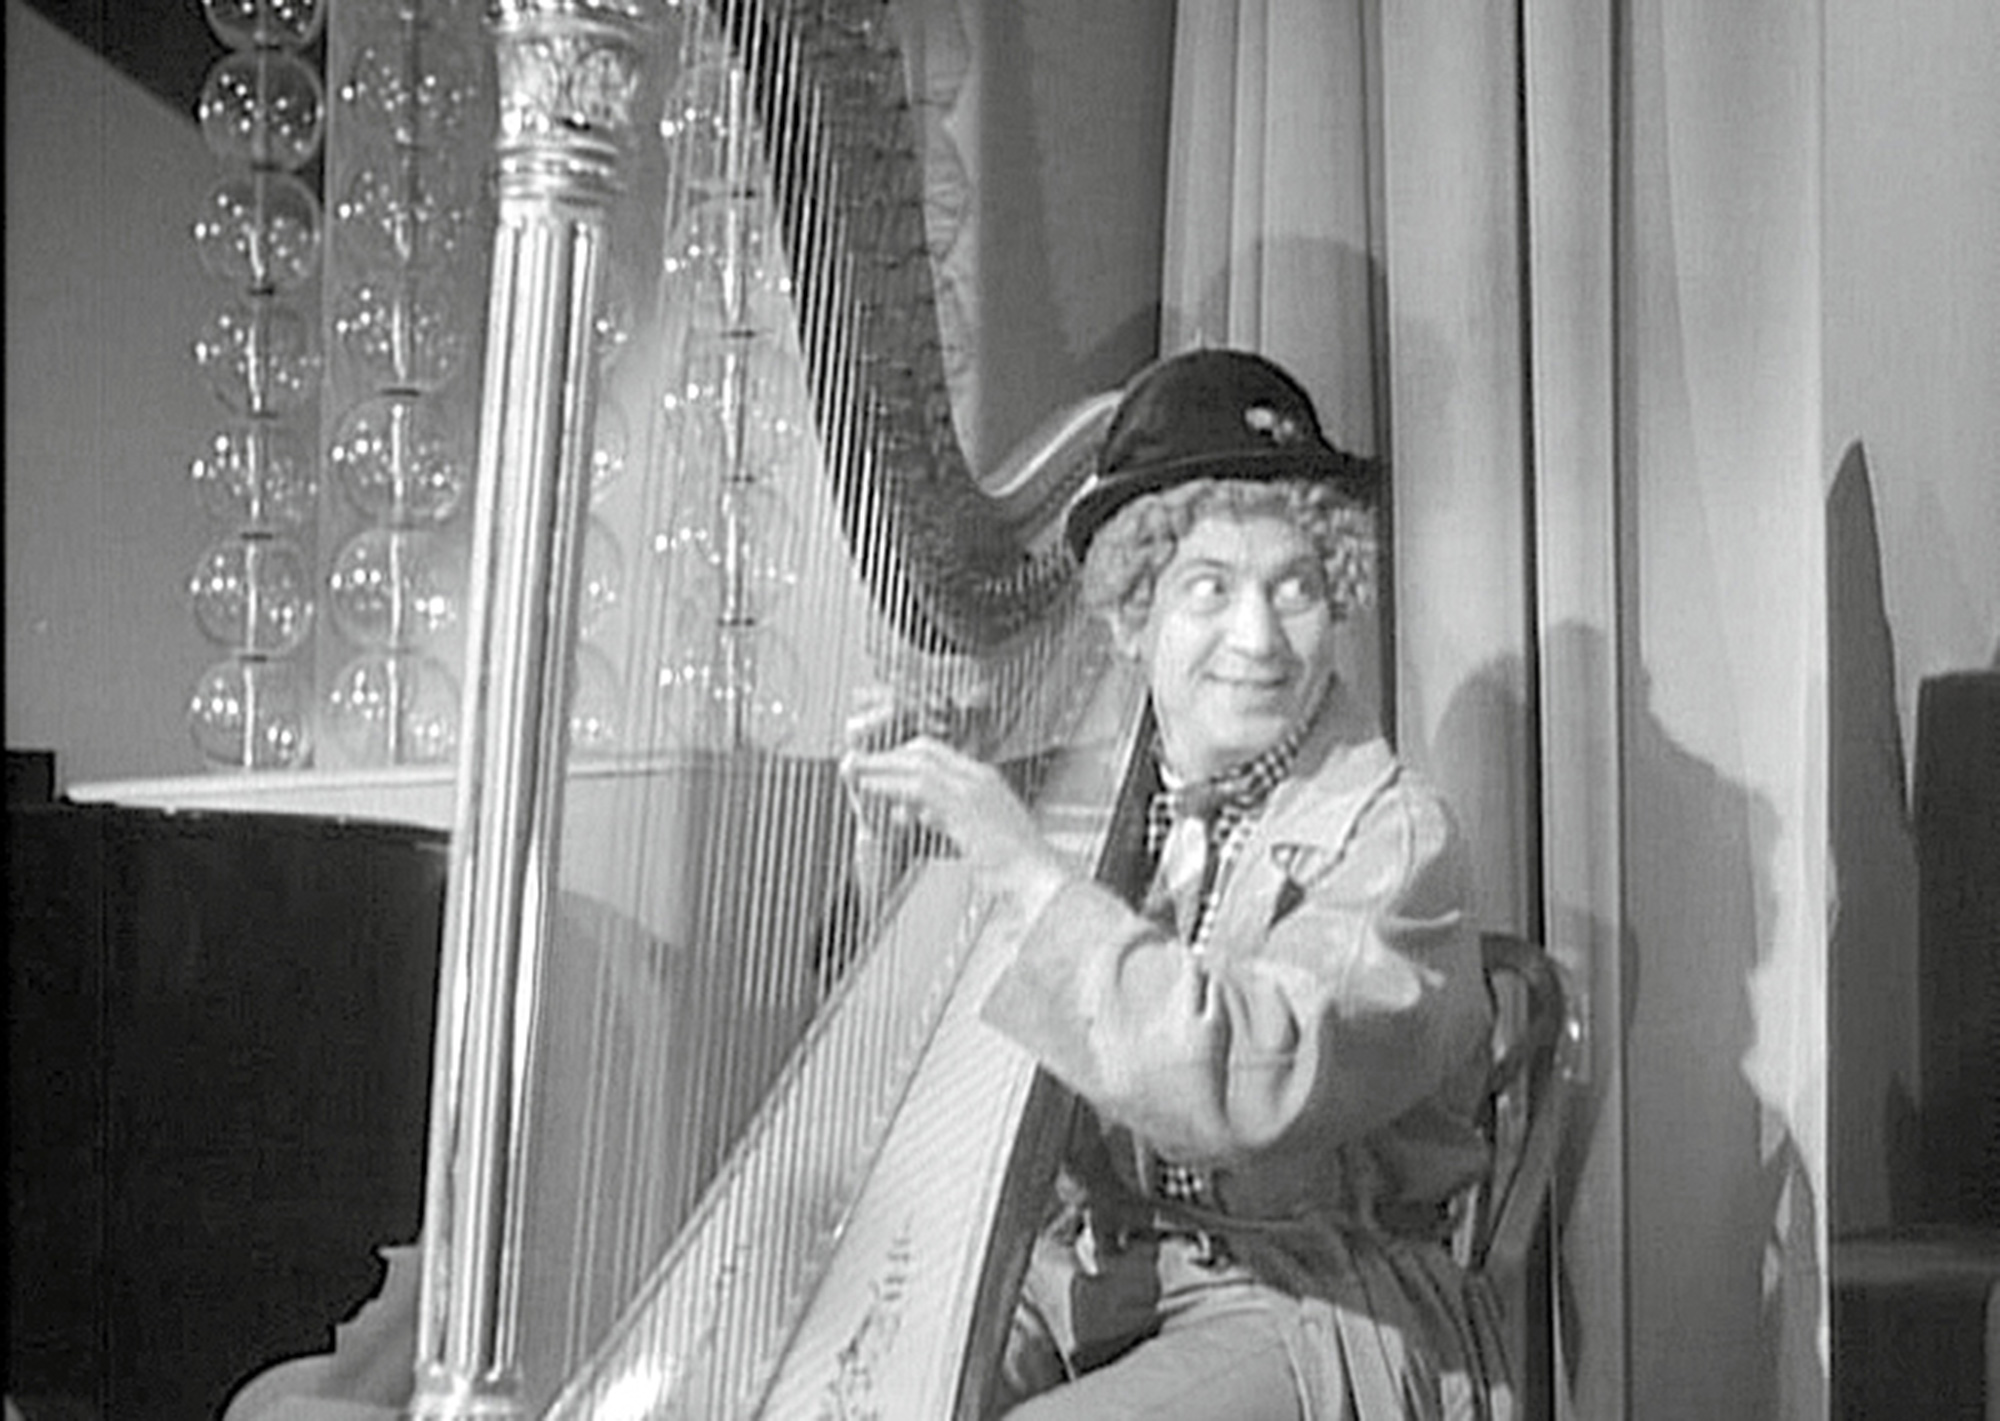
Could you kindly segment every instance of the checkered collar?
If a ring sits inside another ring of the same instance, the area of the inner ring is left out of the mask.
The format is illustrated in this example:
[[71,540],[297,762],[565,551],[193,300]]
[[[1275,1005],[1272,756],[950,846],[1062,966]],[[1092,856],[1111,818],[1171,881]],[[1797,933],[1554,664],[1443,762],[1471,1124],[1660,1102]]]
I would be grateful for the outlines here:
[[1185,818],[1239,820],[1257,812],[1272,792],[1289,775],[1305,735],[1306,722],[1299,723],[1271,748],[1208,779],[1179,785],[1165,765],[1162,745],[1156,732],[1153,747],[1164,787],[1153,796],[1148,808],[1148,841],[1156,852],[1176,821]]

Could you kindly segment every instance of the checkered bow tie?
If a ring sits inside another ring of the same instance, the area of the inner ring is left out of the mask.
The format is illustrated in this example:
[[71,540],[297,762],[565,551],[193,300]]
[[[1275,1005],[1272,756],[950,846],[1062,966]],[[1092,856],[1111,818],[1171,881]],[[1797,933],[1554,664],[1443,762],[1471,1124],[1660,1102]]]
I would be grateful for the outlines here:
[[1229,842],[1238,825],[1255,815],[1288,773],[1296,754],[1300,733],[1294,732],[1269,750],[1217,777],[1156,792],[1148,804],[1147,843],[1159,864],[1151,909],[1157,912],[1169,906],[1179,931],[1190,940],[1196,938],[1219,867],[1219,850]]
[[1299,735],[1296,731],[1270,750],[1214,778],[1155,792],[1148,805],[1148,848],[1157,855],[1175,826],[1186,819],[1208,824],[1211,837],[1222,837],[1231,823],[1253,815],[1287,774],[1296,753]]

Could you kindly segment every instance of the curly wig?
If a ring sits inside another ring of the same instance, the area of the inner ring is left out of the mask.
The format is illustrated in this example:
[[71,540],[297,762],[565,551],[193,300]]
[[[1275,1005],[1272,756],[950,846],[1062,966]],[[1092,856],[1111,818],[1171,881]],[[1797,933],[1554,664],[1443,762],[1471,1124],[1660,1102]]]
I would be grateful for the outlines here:
[[1317,549],[1325,571],[1330,611],[1340,621],[1373,601],[1378,550],[1371,513],[1323,481],[1292,480],[1257,482],[1234,479],[1196,479],[1136,498],[1120,510],[1093,536],[1083,568],[1082,593],[1086,607],[1111,617],[1127,632],[1136,632],[1149,613],[1157,577],[1173,559],[1181,538],[1202,518],[1217,515],[1239,518],[1273,514],[1290,519]]

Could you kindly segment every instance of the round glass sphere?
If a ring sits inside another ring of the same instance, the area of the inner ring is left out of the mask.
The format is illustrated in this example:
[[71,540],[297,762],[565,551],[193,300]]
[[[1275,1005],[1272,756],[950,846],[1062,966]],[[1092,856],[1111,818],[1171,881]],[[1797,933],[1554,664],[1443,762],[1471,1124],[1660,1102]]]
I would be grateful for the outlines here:
[[625,593],[625,558],[619,540],[602,520],[592,517],[586,524],[583,546],[578,615],[579,630],[582,635],[591,635],[623,601]]
[[448,417],[430,398],[408,395],[384,395],[365,400],[341,417],[329,447],[329,463],[353,505],[372,523],[400,527],[437,525],[448,521],[459,508],[471,481],[471,468],[461,440]]
[[575,665],[569,721],[571,750],[577,755],[588,757],[607,755],[616,751],[620,746],[622,687],[616,669],[609,657],[597,647],[579,643],[575,651]]
[[345,249],[364,267],[379,269],[430,269],[448,265],[463,251],[472,218],[467,206],[459,199],[456,178],[444,154],[422,155],[413,150],[400,150],[394,155],[358,167],[348,179],[333,207],[335,228]]
[[689,339],[677,378],[660,398],[661,443],[683,471],[698,471],[705,480],[736,479],[782,484],[810,465],[813,447],[802,376],[773,341],[708,340],[697,337]]
[[325,0],[201,0],[203,13],[211,31],[226,46],[232,49],[273,48],[302,48],[311,44],[321,31],[325,16]]
[[368,652],[349,662],[336,676],[327,697],[327,726],[329,735],[352,763],[365,766],[449,763],[456,754],[461,694],[456,680],[442,662],[430,657],[403,653]]
[[227,177],[212,188],[193,230],[198,253],[209,275],[255,291],[287,290],[302,284],[316,268],[322,231],[320,207],[313,191],[293,175],[257,168],[248,173]]
[[751,155],[756,151],[755,137],[747,122],[750,110],[745,80],[726,52],[716,52],[685,67],[665,98],[660,125],[661,136],[678,178],[692,187],[711,191],[743,186],[750,178]]
[[311,67],[285,51],[272,49],[237,50],[218,61],[210,71],[197,102],[197,119],[210,152],[222,162],[295,171],[305,165],[319,149],[324,127],[324,93],[319,79]]
[[394,29],[451,30],[468,27],[476,33],[486,0],[341,0],[344,10],[356,24],[356,33],[378,33]]
[[289,662],[231,658],[208,668],[197,681],[188,701],[187,722],[190,734],[204,761],[212,768],[250,770],[303,768],[309,761],[311,749],[308,697],[300,670]]
[[213,391],[226,407],[241,416],[280,416],[295,411],[316,395],[321,362],[314,326],[301,311],[278,297],[256,296],[231,303],[216,313],[197,337],[192,350],[197,365],[207,377]]
[[662,661],[656,680],[659,725],[669,747],[720,750],[748,749],[781,750],[796,737],[802,716],[801,686],[795,654],[783,639],[765,628],[713,627],[673,641],[674,650]]
[[770,204],[760,197],[726,193],[701,202],[686,215],[668,237],[662,257],[663,274],[671,282],[695,331],[739,331],[766,334],[783,330],[790,317],[793,286],[788,263],[776,239]]
[[593,503],[601,500],[621,481],[626,469],[630,445],[629,423],[621,405],[607,393],[599,398],[596,408],[590,471],[590,496]]
[[434,648],[459,628],[464,608],[463,570],[455,550],[431,532],[375,528],[357,534],[338,551],[328,576],[328,605],[336,626],[356,645],[381,652]]
[[313,607],[313,581],[303,552],[288,539],[261,537],[228,537],[212,545],[201,556],[189,580],[189,593],[198,627],[211,642],[243,655],[284,656],[300,646],[311,626]]
[[600,369],[608,370],[615,366],[631,342],[636,328],[637,303],[632,290],[632,281],[620,264],[608,264],[597,312],[593,320],[594,345]]
[[318,489],[316,467],[304,440],[291,428],[265,420],[233,424],[215,431],[206,448],[190,462],[189,474],[210,516],[243,532],[294,531],[307,525],[315,515]]
[[429,150],[451,145],[461,133],[480,96],[478,70],[469,51],[457,39],[458,30],[426,26],[410,41],[366,43],[357,50],[337,91],[340,103],[358,124],[358,131],[399,148]]
[[681,505],[672,524],[656,533],[651,544],[673,601],[696,599],[717,609],[717,621],[751,623],[763,620],[790,594],[800,581],[802,556],[796,521],[784,500],[764,484],[728,482],[705,500],[690,498]]
[[464,360],[469,343],[464,313],[456,310],[444,283],[414,274],[399,280],[368,282],[349,288],[336,303],[332,324],[336,339],[374,386],[404,390],[431,391],[448,382]]

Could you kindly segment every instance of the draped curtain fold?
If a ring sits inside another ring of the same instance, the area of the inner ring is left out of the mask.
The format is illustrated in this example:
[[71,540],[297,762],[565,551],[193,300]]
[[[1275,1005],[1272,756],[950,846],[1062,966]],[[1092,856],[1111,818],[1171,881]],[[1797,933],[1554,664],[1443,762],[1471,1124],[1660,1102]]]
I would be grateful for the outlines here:
[[1162,300],[1164,348],[1228,342],[1263,348],[1306,379],[1335,438],[1386,457],[1393,485],[1392,718],[1403,754],[1439,780],[1468,824],[1483,920],[1538,934],[1574,974],[1592,1034],[1584,1093],[1556,1203],[1563,1231],[1555,1361],[1574,1415],[1647,1414],[1655,1404],[1732,1414],[1819,1416],[1826,1408],[1824,607],[1819,414],[1816,9],[1803,1],[1751,16],[1723,6],[1515,6],[1183,0],[1178,16]]
[[[1330,439],[1355,453],[1383,454],[1384,367],[1378,329],[1382,314],[1381,265],[1377,257],[1368,114],[1372,94],[1363,33],[1369,7],[1356,0],[1232,0],[1228,3],[1181,3],[1176,19],[1161,287],[1161,353],[1222,344],[1261,351],[1289,369],[1310,391]],[[1341,672],[1366,704],[1385,700],[1379,608],[1348,627]]]

